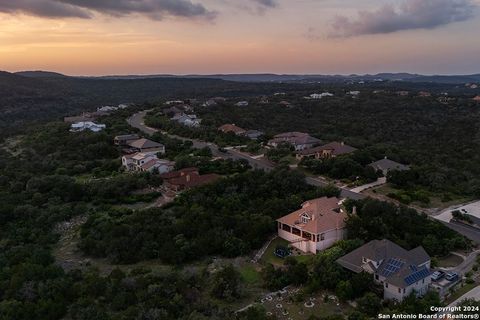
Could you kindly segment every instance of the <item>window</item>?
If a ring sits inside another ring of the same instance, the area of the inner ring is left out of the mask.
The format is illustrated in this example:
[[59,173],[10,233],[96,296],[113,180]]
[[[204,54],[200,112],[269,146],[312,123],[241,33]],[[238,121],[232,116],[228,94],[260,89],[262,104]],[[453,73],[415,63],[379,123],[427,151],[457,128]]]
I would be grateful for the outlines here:
[[388,288],[388,284],[389,283],[385,282],[385,288]]
[[398,288],[398,293],[402,293],[402,292],[401,288]]
[[302,223],[304,224],[308,223],[309,219],[310,221],[310,216],[309,218],[308,214],[304,213],[301,217]]
[[375,279],[378,280],[379,280],[379,275],[377,274],[375,274]]
[[323,234],[320,234],[320,241],[324,241],[325,239],[325,234],[321,233]]

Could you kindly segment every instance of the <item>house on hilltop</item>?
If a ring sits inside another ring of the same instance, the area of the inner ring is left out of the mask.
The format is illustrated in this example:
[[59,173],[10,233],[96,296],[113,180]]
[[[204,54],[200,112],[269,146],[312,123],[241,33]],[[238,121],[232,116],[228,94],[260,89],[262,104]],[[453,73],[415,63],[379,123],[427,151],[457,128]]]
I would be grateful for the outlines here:
[[418,296],[422,296],[427,293],[431,281],[430,258],[422,246],[409,251],[388,240],[383,240],[374,240],[338,259],[337,263],[349,270],[356,273],[367,272],[373,275],[375,282],[383,286],[384,294],[384,299],[400,301],[414,292]]
[[322,197],[318,199],[310,200],[303,203],[301,209],[293,212],[277,220],[278,236],[290,242],[292,246],[304,252],[309,252],[315,254],[330,247],[338,241],[343,239],[346,235],[346,227],[345,220],[347,216],[346,212],[342,209],[340,199],[335,197],[331,198]]
[[301,160],[306,157],[309,158],[321,159],[330,158],[335,158],[335,157],[355,152],[357,149],[348,145],[343,142],[332,142],[325,145],[313,148],[298,151],[296,155],[297,159]]
[[249,102],[247,101],[239,101],[241,102],[237,102],[235,105],[235,106],[240,107],[245,107],[249,106]]
[[98,124],[90,121],[87,121],[83,122],[71,123],[70,132],[81,132],[87,130],[89,130],[93,132],[99,132],[105,129],[107,125],[103,124]]
[[333,97],[334,95],[334,94],[327,92],[326,92],[319,94],[315,93],[310,95],[310,98],[313,99],[321,99],[325,97]]

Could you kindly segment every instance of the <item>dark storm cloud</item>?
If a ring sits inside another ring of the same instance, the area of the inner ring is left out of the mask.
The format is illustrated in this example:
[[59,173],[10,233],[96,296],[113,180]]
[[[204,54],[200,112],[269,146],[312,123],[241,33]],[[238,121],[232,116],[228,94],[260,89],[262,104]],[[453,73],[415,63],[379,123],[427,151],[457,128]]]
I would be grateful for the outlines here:
[[21,13],[38,16],[49,17],[53,18],[64,17],[91,18],[90,12],[75,6],[50,0],[0,0],[0,12],[9,13]]
[[400,6],[386,5],[374,11],[359,11],[356,20],[345,16],[337,16],[332,25],[332,31],[331,36],[336,37],[347,37],[370,34],[379,34],[390,33],[403,30],[416,29],[430,29],[456,22],[468,20],[474,16],[474,12],[477,6],[470,0],[406,0]]
[[0,11],[11,13],[21,12],[27,14],[49,17],[67,17],[90,18],[92,11],[118,16],[137,14],[143,15],[156,20],[160,20],[167,16],[175,17],[213,19],[216,15],[215,11],[210,11],[206,7],[199,3],[195,3],[189,0],[17,0],[13,1],[9,0],[0,0]]

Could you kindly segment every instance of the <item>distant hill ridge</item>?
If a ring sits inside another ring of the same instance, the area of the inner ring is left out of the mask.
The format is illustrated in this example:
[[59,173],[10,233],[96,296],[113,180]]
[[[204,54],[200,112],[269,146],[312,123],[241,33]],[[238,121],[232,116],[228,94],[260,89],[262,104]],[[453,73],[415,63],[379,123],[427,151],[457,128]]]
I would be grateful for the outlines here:
[[45,71],[23,71],[14,73],[16,75],[32,78],[56,78],[67,77],[67,76],[60,73]]
[[[426,75],[406,73],[386,73],[358,75],[356,74],[346,75],[284,74],[261,73],[259,74],[211,74],[207,75],[193,74],[184,75],[162,74],[140,75],[117,75],[76,77],[74,78],[93,79],[118,80],[153,79],[154,78],[189,78],[216,79],[239,82],[335,82],[362,81],[395,81],[426,82],[452,84],[474,82],[480,82],[480,74],[462,75]],[[21,76],[32,78],[60,78],[69,76],[60,73],[45,71],[22,71],[14,74]]]

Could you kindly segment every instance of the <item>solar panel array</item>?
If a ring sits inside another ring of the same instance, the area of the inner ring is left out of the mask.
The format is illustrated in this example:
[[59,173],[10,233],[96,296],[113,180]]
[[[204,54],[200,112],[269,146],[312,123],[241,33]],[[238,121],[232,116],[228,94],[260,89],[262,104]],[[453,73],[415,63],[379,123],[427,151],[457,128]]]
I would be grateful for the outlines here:
[[426,277],[430,274],[430,271],[426,268],[421,269],[421,270],[414,272],[408,276],[404,279],[407,285],[410,285]]
[[385,267],[382,272],[382,276],[387,277],[388,277],[392,274],[396,273],[404,264],[404,262],[398,259],[394,258],[390,258],[387,262],[386,266]]

